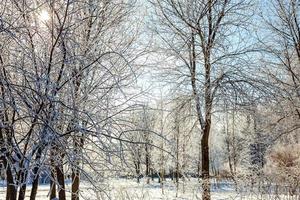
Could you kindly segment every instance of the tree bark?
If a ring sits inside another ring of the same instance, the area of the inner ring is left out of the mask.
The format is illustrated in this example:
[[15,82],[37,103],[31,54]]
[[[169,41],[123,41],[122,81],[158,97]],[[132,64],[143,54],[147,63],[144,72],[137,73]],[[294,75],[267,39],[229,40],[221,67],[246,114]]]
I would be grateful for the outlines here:
[[30,198],[30,200],[35,200],[36,198],[38,188],[39,180],[39,175],[37,171],[38,170],[34,170],[35,176],[34,180],[32,184],[32,188]]
[[50,188],[50,200],[54,199],[55,197],[56,199],[56,183],[55,172],[56,174],[55,165],[54,152],[55,147],[53,146],[52,145],[51,152],[51,156],[50,161],[51,167],[51,171]]
[[145,151],[146,153],[145,158],[146,172],[145,172],[147,180],[147,184],[151,183],[150,182],[149,176],[150,174],[150,161],[149,148],[147,143],[145,146]]
[[7,161],[4,161],[4,165],[6,170],[7,180],[7,187],[6,196],[6,200],[16,200],[16,195],[17,191],[14,183],[14,179],[12,174],[10,164],[7,163]]
[[37,163],[33,170],[34,180],[32,184],[32,188],[30,196],[30,200],[35,200],[36,198],[39,182],[39,176],[40,178],[39,174],[40,164],[40,160],[42,152],[42,147],[39,147],[37,151],[36,160]]
[[[60,161],[58,165],[56,167],[57,176],[58,188],[59,200],[66,200],[65,185],[64,171],[63,166],[61,158]],[[79,186],[78,187],[79,189]]]
[[[7,141],[11,141],[12,136],[10,132],[10,129],[6,127],[1,127],[7,125],[8,121],[8,115],[6,111],[6,107],[5,103],[3,103],[2,102],[0,113],[1,121],[2,123],[0,127],[0,148],[1,154],[0,159],[2,162],[6,171],[6,179],[7,185],[6,196],[6,200],[16,200],[16,196],[17,190],[15,186],[15,182],[11,168],[11,165],[8,159],[10,155],[10,154],[7,150],[6,145],[5,136],[7,136]],[[3,75],[1,70],[0,75],[0,89],[1,95],[3,102],[4,102],[5,96],[5,90],[3,82],[4,77],[6,78],[5,74],[5,70],[3,66],[3,60],[0,54],[0,63],[3,71]],[[12,145],[12,142],[10,142],[10,145]]]
[[202,177],[203,183],[202,181],[203,194],[202,199],[205,200],[209,200],[211,199],[210,190],[210,184],[209,161],[209,138],[210,124],[211,123],[207,124],[204,130],[203,135],[201,142],[202,156]]
[[140,158],[137,159],[139,160],[135,161],[134,165],[135,163],[135,167],[137,179],[137,183],[140,183],[140,170],[141,172],[140,167]]
[[[80,179],[80,175],[79,166],[80,162],[77,157],[76,159],[75,162],[75,166],[73,166],[72,171],[72,192],[71,199],[74,200],[79,200],[79,195]],[[81,151],[83,147],[84,143],[83,145],[84,141],[83,138],[74,138],[75,157],[76,155],[76,158]]]
[[57,198],[56,197],[56,186],[54,178],[55,177],[55,173],[53,172],[51,172],[51,175],[52,179],[50,181],[50,200]]
[[18,200],[24,200],[25,199],[26,189],[27,186],[26,183],[23,183],[24,179],[22,177],[21,182],[21,187],[19,193]]
[[74,200],[79,200],[79,188],[80,178],[80,174],[78,169],[72,169],[72,192],[71,199]]

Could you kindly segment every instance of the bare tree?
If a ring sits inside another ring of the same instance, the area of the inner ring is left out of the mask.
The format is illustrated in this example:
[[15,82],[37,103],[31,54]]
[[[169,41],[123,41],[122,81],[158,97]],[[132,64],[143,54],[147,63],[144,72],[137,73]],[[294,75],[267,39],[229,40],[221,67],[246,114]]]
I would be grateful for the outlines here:
[[[290,1],[275,0],[268,3],[271,12],[267,13],[263,13],[264,24],[266,28],[262,30],[266,31],[260,34],[260,40],[263,50],[263,63],[265,67],[264,73],[270,78],[270,84],[272,84],[276,91],[275,100],[280,106],[280,111],[277,109],[279,116],[275,117],[276,121],[286,123],[288,120],[290,123],[280,135],[283,135],[297,131],[299,128],[299,121],[300,117],[299,112],[299,69],[298,67],[300,59],[300,43],[299,32],[300,28],[299,21],[299,1],[289,0]],[[275,130],[283,123],[274,123],[273,130]],[[268,33],[268,37],[264,36]],[[278,134],[276,137],[279,138]]]
[[[170,80],[177,88],[186,90],[186,84],[191,88],[190,93],[193,97],[199,125],[201,128],[201,149],[202,169],[201,176],[203,180],[203,199],[210,199],[209,162],[209,139],[212,123],[212,117],[214,105],[218,102],[223,92],[236,91],[235,87],[239,83],[243,84],[243,80],[240,79],[241,75],[239,69],[234,66],[236,64],[234,60],[247,52],[245,46],[241,47],[236,45],[233,38],[237,36],[237,32],[241,31],[246,24],[247,16],[246,8],[249,8],[250,4],[246,1],[232,1],[228,0],[220,1],[216,0],[200,1],[181,1],[165,0],[163,1],[155,1],[156,14],[161,23],[156,28],[156,30],[169,51],[170,62],[173,62],[173,67],[166,67],[166,71],[173,70],[172,79],[178,80],[177,82]],[[228,63],[235,63],[232,65]]]
[[[65,180],[67,176],[64,170],[68,166],[72,171],[72,199],[79,199],[80,191],[80,178],[83,172],[86,178],[89,174],[82,165],[92,163],[88,156],[88,148],[85,149],[85,140],[93,141],[95,145],[100,142],[102,133],[106,138],[113,138],[113,135],[106,134],[101,128],[106,121],[126,109],[125,105],[128,99],[121,100],[120,95],[124,93],[123,89],[130,85],[134,71],[131,65],[138,53],[130,50],[137,33],[134,25],[125,30],[130,10],[133,6],[134,1],[113,1],[91,0],[87,2],[54,0],[50,1],[7,1],[0,5],[1,15],[0,39],[1,43],[0,59],[1,63],[1,158],[7,174],[7,200],[16,200],[19,187],[18,199],[23,200],[25,196],[27,183],[32,182],[30,199],[35,199],[38,191],[39,182],[43,174],[47,174],[51,180],[50,188],[51,192],[50,199],[55,198],[57,191],[59,199],[66,199]],[[109,97],[112,103],[99,106]],[[101,114],[110,109],[108,116]],[[115,102],[122,103],[116,109]],[[91,140],[94,136],[100,140]]]

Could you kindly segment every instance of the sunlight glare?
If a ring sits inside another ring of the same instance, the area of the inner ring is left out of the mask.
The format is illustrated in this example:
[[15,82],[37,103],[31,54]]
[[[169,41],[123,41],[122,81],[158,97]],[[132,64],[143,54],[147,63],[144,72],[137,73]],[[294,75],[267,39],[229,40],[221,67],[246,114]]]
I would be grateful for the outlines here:
[[49,21],[50,17],[49,13],[45,10],[42,10],[39,15],[39,17],[42,22],[46,22]]

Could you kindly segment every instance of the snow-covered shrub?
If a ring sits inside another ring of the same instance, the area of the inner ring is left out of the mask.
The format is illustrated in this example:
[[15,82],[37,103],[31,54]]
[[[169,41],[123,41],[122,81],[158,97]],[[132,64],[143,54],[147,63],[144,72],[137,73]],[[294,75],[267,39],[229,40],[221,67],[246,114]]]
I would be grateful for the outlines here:
[[291,195],[295,194],[300,185],[300,144],[295,144],[288,146],[277,146],[271,151],[267,157],[267,163],[265,167],[265,173],[273,182],[283,186],[289,187],[289,191]]

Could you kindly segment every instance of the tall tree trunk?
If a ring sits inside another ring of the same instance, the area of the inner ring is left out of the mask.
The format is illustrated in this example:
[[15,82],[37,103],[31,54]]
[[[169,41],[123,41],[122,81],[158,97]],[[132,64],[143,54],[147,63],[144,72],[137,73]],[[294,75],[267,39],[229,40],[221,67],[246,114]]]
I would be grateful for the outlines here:
[[14,182],[14,180],[10,165],[7,161],[6,159],[4,162],[4,167],[5,165],[7,180],[6,178],[7,183],[6,198],[6,200],[16,200],[17,189],[16,188]]
[[32,184],[32,188],[30,198],[30,200],[35,200],[36,198],[38,188],[39,180],[39,176],[38,169],[36,170],[34,170],[35,177],[33,182]]
[[52,145],[50,156],[51,156],[50,161],[51,167],[51,171],[50,188],[50,200],[54,199],[55,197],[56,199],[56,180],[55,176],[56,172],[55,166],[55,162],[54,155],[55,157],[54,148],[56,148]]
[[[64,169],[63,168],[62,159],[60,159],[58,165],[56,167],[57,176],[58,188],[59,200],[66,200],[65,185]],[[79,186],[78,187],[79,189]]]
[[1,94],[2,102],[0,113],[0,118],[1,122],[0,129],[0,153],[1,151],[0,161],[2,161],[4,167],[6,172],[6,184],[7,188],[6,193],[6,200],[16,200],[16,196],[17,190],[15,186],[15,182],[11,168],[11,165],[8,159],[10,155],[6,147],[5,135],[7,138],[7,140],[10,146],[13,145],[11,137],[12,138],[13,137],[10,132],[10,128],[4,127],[8,125],[8,115],[6,106],[4,102],[5,102],[5,93],[6,93],[3,81],[5,77],[6,80],[5,69],[3,65],[3,60],[1,54],[0,56],[0,60],[1,68],[2,68],[0,72],[0,90]]
[[80,138],[74,138],[74,142],[75,154],[76,159],[74,164],[76,165],[72,167],[72,192],[71,199],[74,200],[79,200],[79,196],[80,178],[80,173],[79,168],[80,162],[78,158],[78,154],[80,153],[82,149],[84,144],[83,145],[84,141],[82,137]]
[[37,151],[36,160],[36,165],[33,170],[33,174],[34,180],[32,184],[32,188],[30,196],[30,200],[35,200],[36,198],[39,182],[39,179],[40,175],[39,177],[40,162],[42,151],[42,147],[39,147]]
[[[26,183],[22,183],[28,178],[21,178],[21,187],[19,193],[18,200],[24,200],[25,198],[27,184]],[[27,173],[25,172],[26,173],[22,176],[27,177]]]
[[31,137],[32,134],[37,123],[38,115],[41,111],[44,106],[43,102],[39,107],[37,111],[37,113],[34,118],[30,128],[27,134],[27,136],[23,151],[23,157],[20,163],[20,171],[18,175],[18,180],[20,184],[21,182],[21,187],[19,191],[19,195],[18,200],[24,200],[25,198],[27,183],[26,183],[29,171],[26,169],[25,163],[26,157],[25,157],[29,144]]
[[[191,82],[193,93],[195,99],[196,105],[197,116],[200,126],[202,130],[201,147],[201,158],[202,162],[201,163],[202,167],[201,171],[201,175],[203,182],[202,187],[203,191],[203,195],[202,200],[210,200],[210,182],[209,177],[210,179],[209,171],[210,167],[209,162],[210,162],[209,155],[209,137],[211,125],[211,121],[212,105],[213,102],[211,94],[211,68],[210,60],[211,40],[210,40],[208,45],[201,50],[203,50],[205,66],[205,73],[204,96],[204,102],[205,112],[206,113],[202,114],[200,101],[201,102],[200,95],[199,97],[196,81],[196,61],[195,38],[195,34],[192,29],[190,60],[191,70]],[[211,4],[213,3],[209,0],[208,3],[208,10],[209,14],[208,15],[209,26],[210,31],[209,35],[211,35]],[[205,118],[202,118],[204,114]]]
[[79,200],[79,188],[80,178],[80,174],[78,169],[72,169],[72,193],[71,197],[72,195],[71,199],[74,200]]
[[141,172],[140,167],[140,158],[137,159],[139,160],[135,161],[134,165],[135,163],[135,167],[137,179],[137,183],[140,183],[140,170]]
[[150,161],[149,148],[147,143],[145,146],[146,155],[145,156],[146,174],[145,172],[147,180],[147,184],[151,183],[150,182],[149,175],[150,177]]
[[209,138],[211,126],[211,120],[212,104],[211,89],[210,72],[211,66],[209,63],[210,58],[209,57],[210,53],[208,51],[207,54],[205,68],[205,86],[204,90],[205,96],[205,121],[202,138],[201,141],[202,161],[202,172],[203,186],[202,184],[203,192],[203,200],[209,200],[211,199],[210,188],[210,168],[209,147]]
[[164,175],[165,177],[164,168],[165,170],[164,165],[164,154],[163,150],[164,146],[163,143],[164,145],[163,141],[164,142],[162,139],[161,146],[161,156],[160,154],[161,158],[160,168],[159,177],[159,181],[161,188],[162,194],[164,194],[164,180],[165,182]]
[[8,156],[7,150],[5,147],[5,141],[3,135],[4,128],[0,128],[0,139],[1,155],[0,159],[3,164],[6,174],[6,188],[7,186],[6,193],[6,200],[16,200],[16,195],[17,191],[15,185],[15,183],[11,169],[11,165],[9,163],[7,159],[9,155]]
[[176,133],[178,134],[176,138],[176,186],[178,190],[179,184],[179,125],[177,125],[178,129],[177,127],[178,131],[177,129],[178,132]]
[[54,179],[55,177],[55,172],[53,171],[51,171],[51,177],[52,177],[50,181],[50,200],[51,200],[56,198],[56,184]]
[[210,200],[210,183],[209,164],[209,138],[210,124],[211,123],[207,124],[204,130],[203,135],[201,142],[202,156],[202,178],[203,182],[202,185],[203,191],[203,195],[202,199],[205,200]]
[[154,181],[154,169],[152,167],[150,171],[151,171],[151,179],[153,183]]
[[[6,188],[7,186],[6,195],[6,200],[16,200],[17,195],[17,190],[15,184],[15,182],[12,171],[11,166],[8,159],[10,156],[10,154],[5,146],[6,146],[5,143],[4,135],[11,137],[7,128],[0,128],[0,139],[1,155],[0,160],[2,161],[4,168],[6,172]],[[3,124],[5,124],[5,121],[7,121],[3,115],[1,115],[1,119]]]

